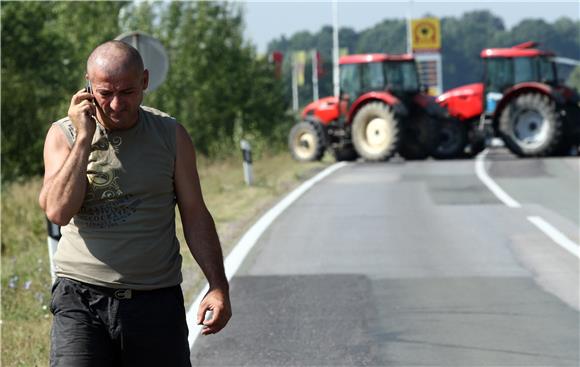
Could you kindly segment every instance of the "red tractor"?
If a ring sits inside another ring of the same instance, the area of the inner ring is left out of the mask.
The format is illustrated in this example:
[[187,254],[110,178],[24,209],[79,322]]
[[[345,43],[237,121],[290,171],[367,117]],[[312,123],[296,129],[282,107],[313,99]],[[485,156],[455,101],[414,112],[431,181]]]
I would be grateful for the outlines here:
[[566,154],[573,149],[577,150],[580,143],[580,109],[578,93],[559,82],[553,53],[536,49],[536,42],[528,42],[509,48],[484,49],[480,54],[484,62],[484,81],[449,90],[437,98],[438,103],[447,108],[456,121],[442,127],[442,139],[437,150],[439,154],[450,158],[463,154],[464,148],[471,144],[473,151],[481,150],[484,146],[482,137],[501,137],[509,150],[520,157]]
[[429,96],[423,92],[419,82],[416,64],[412,55],[362,54],[340,57],[340,97],[327,97],[311,103],[304,108],[301,121],[292,128],[289,137],[289,147],[293,157],[300,161],[310,161],[319,160],[328,148],[338,160],[353,160],[359,156],[369,161],[382,161],[391,157],[397,152],[406,159],[423,159],[432,154],[439,142],[439,121],[448,117],[447,111],[436,103],[435,98]]

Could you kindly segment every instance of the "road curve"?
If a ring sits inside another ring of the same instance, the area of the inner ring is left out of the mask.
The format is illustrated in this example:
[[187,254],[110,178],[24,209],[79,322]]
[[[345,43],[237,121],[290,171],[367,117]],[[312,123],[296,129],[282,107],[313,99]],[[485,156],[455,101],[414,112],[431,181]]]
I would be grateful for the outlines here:
[[489,175],[522,206],[516,209],[505,206],[476,176],[473,161],[429,161],[376,164],[358,163],[344,167],[314,186],[278,217],[260,238],[232,281],[231,287],[234,316],[229,326],[217,335],[198,338],[192,350],[193,365],[232,366],[409,366],[416,365],[449,366],[579,366],[578,258],[558,246],[526,218],[532,215],[541,217],[578,244],[578,159],[519,160],[501,150],[490,152],[485,165]]

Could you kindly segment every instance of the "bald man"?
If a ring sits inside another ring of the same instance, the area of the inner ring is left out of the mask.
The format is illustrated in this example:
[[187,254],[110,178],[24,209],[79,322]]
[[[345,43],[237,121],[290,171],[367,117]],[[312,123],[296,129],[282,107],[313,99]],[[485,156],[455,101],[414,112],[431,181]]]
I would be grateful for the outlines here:
[[44,151],[45,175],[38,202],[51,221],[62,226],[62,236],[54,258],[57,278],[52,290],[51,311],[54,315],[51,333],[51,366],[190,366],[188,337],[181,283],[181,257],[175,231],[175,204],[179,208],[187,245],[208,280],[210,288],[199,308],[197,317],[204,335],[220,332],[231,317],[228,282],[224,272],[222,254],[214,223],[202,197],[192,141],[183,126],[163,112],[140,105],[148,82],[148,73],[137,50],[123,42],[111,41],[98,46],[88,58],[86,79],[91,93],[81,90],[72,96],[67,117],[53,123],[47,134]]

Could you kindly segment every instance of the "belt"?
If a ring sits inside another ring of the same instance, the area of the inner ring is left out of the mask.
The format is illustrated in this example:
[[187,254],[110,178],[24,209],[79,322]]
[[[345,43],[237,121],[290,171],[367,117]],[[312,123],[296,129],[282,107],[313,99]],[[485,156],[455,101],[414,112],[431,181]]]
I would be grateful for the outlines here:
[[156,292],[163,291],[174,288],[179,286],[168,287],[150,290],[137,290],[125,288],[112,288],[90,284],[67,278],[66,280],[75,283],[79,285],[95,292],[120,300],[126,300],[131,299],[141,294],[152,294]]
[[133,291],[130,289],[118,289],[113,292],[113,297],[117,299],[131,299]]

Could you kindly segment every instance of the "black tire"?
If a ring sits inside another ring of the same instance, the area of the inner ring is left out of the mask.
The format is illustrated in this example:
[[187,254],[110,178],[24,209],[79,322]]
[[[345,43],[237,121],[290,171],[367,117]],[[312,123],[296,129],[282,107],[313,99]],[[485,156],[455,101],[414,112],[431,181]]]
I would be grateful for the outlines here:
[[468,141],[467,124],[469,122],[464,122],[457,119],[446,119],[440,123],[439,142],[437,147],[433,153],[433,157],[437,159],[453,159],[463,157],[463,154]]
[[351,132],[353,145],[357,153],[366,160],[371,161],[383,161],[393,156],[398,148],[400,140],[400,132],[399,123],[390,107],[380,102],[371,102],[362,107],[356,114],[353,121]]
[[311,121],[304,121],[297,124],[291,129],[288,142],[290,151],[292,156],[295,160],[303,162],[316,161],[320,160],[324,153],[326,146],[324,131],[324,128],[319,123]]
[[419,114],[411,118],[403,123],[403,135],[399,152],[400,155],[407,160],[414,160],[425,159],[435,152],[438,145],[439,137],[439,121],[435,120],[427,115],[423,114]]
[[555,156],[568,156],[572,155],[574,156],[578,155],[580,144],[580,106],[576,104],[568,104],[563,107],[565,115],[563,122],[563,136],[558,147],[552,154]]
[[349,144],[350,145],[345,145],[341,147],[334,148],[332,151],[333,155],[334,156],[336,161],[340,162],[341,161],[353,161],[357,159],[358,155],[356,151],[353,146]]
[[499,130],[506,145],[515,155],[528,157],[531,156],[546,156],[552,154],[558,148],[563,137],[563,125],[561,120],[556,113],[556,104],[548,97],[539,93],[525,93],[513,99],[501,113],[499,123]]
[[484,131],[479,130],[476,125],[472,125],[471,129],[468,134],[468,142],[469,142],[467,151],[465,155],[467,157],[474,157],[484,150],[486,147],[486,136]]

